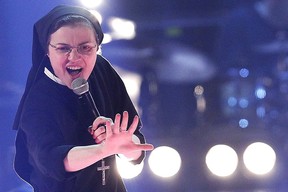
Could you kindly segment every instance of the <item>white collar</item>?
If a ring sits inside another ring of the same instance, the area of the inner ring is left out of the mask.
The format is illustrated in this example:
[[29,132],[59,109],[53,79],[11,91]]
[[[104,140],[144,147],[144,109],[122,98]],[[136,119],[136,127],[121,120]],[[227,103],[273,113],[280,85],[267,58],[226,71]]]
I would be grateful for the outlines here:
[[45,67],[44,70],[44,72],[46,75],[48,77],[52,80],[57,83],[65,86],[65,84],[57,77]]

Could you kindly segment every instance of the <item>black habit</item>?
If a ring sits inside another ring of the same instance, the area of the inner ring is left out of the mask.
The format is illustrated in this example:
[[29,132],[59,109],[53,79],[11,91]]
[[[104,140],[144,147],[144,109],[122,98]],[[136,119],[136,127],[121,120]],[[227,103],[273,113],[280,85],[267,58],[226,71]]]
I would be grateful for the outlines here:
[[[87,130],[88,126],[92,124],[94,118],[90,111],[82,105],[77,96],[72,90],[67,87],[57,83],[44,74],[44,68],[51,69],[50,61],[45,54],[45,46],[39,34],[39,28],[45,24],[49,26],[54,21],[51,17],[67,14],[76,14],[83,15],[89,19],[90,15],[86,11],[79,8],[64,6],[59,6],[54,9],[34,26],[33,46],[33,65],[29,74],[25,92],[20,103],[14,124],[14,129],[18,129],[16,141],[15,169],[19,176],[33,186],[35,192],[85,192],[112,191],[119,192],[126,191],[124,184],[116,169],[115,155],[109,157],[105,159],[105,165],[109,165],[110,169],[106,171],[106,185],[102,186],[102,172],[96,169],[102,165],[100,161],[80,171],[69,173],[65,171],[63,161],[69,150],[74,147],[95,144],[95,142]],[[130,117],[134,117],[137,113],[128,95],[122,80],[107,60],[98,54],[95,67],[88,80],[91,94],[101,115],[114,119],[115,115],[124,111],[128,111]],[[140,122],[137,129],[134,134],[140,139],[141,143],[145,142],[144,138],[140,131],[141,124]],[[102,41],[103,35],[101,29],[97,28],[99,24],[94,22],[96,33],[100,34],[100,42]],[[133,163],[139,163],[143,160],[145,153],[143,152],[141,157]],[[130,118],[129,123],[130,125],[133,118]],[[68,13],[64,11],[69,9]],[[48,26],[46,30],[50,30]]]

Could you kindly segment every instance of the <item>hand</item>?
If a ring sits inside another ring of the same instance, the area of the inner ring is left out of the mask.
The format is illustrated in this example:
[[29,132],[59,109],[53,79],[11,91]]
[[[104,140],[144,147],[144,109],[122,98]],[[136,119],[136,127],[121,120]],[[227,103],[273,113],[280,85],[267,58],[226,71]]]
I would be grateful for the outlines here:
[[[110,124],[110,122],[109,121],[106,127],[106,138],[104,146],[105,150],[106,150],[112,154],[129,154],[137,152],[152,150],[154,149],[153,145],[149,144],[142,144],[134,143],[132,137],[133,139],[133,134],[135,131],[139,122],[139,117],[135,116],[132,123],[128,129],[127,130],[129,116],[127,111],[124,111],[122,117],[122,122],[121,120],[121,116],[120,114],[116,114],[114,124]],[[139,157],[141,153],[137,153],[139,154],[137,158]]]
[[95,141],[95,143],[99,144],[103,142],[106,138],[106,126],[107,122],[112,122],[113,125],[112,119],[101,116],[95,119],[97,120],[94,121],[92,126],[89,126],[88,131],[92,136]]
[[111,155],[114,154],[130,154],[136,152],[151,150],[154,148],[151,144],[137,144],[133,142],[132,137],[136,129],[139,122],[139,117],[135,116],[132,123],[127,130],[129,116],[127,111],[124,111],[122,117],[122,122],[120,114],[116,114],[114,122],[111,119],[103,117],[98,117],[93,123],[92,130],[96,130],[94,132],[90,131],[96,143],[103,143],[104,150]]

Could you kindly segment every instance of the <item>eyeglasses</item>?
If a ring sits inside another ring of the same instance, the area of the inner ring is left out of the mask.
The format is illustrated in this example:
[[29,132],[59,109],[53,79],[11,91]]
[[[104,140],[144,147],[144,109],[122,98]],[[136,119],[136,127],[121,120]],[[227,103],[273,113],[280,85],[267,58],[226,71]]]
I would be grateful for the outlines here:
[[84,44],[77,46],[73,46],[62,44],[64,45],[57,45],[57,46],[50,43],[49,44],[50,46],[55,49],[57,53],[67,55],[72,52],[72,51],[75,47],[77,51],[80,54],[87,55],[91,53],[93,49],[97,47],[97,43],[96,45]]

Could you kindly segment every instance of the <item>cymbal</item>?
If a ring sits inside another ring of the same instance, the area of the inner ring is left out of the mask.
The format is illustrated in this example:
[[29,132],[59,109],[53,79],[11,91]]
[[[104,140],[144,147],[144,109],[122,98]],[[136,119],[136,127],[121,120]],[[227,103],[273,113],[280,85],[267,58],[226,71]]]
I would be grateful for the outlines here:
[[211,78],[216,73],[216,69],[214,65],[210,59],[204,54],[197,50],[189,46],[177,43],[167,43],[169,44],[164,43],[162,46],[162,49],[165,54],[159,59],[155,68],[156,74],[159,80],[167,82],[183,83],[192,82],[205,81]]

